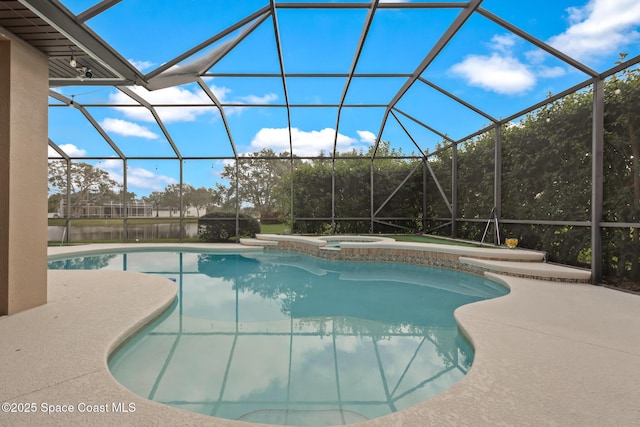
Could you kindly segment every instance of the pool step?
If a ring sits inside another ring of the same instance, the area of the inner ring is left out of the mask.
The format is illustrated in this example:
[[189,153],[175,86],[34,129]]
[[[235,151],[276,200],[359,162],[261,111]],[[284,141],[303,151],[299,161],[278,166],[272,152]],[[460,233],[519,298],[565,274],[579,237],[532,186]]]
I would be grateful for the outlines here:
[[459,261],[464,264],[471,265],[491,272],[542,280],[567,281],[581,283],[590,283],[591,279],[591,273],[589,270],[541,262],[523,262],[505,261],[485,260],[472,258],[460,257]]
[[253,238],[241,238],[240,240],[240,244],[250,246],[262,246],[260,247],[269,246],[278,246],[278,241],[264,240]]

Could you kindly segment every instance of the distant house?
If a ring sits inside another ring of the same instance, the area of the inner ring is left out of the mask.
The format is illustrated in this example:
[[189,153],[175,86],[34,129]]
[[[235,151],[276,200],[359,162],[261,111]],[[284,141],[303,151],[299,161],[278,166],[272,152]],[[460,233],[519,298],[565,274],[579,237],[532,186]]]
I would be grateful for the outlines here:
[[[78,206],[72,203],[71,206],[71,217],[78,218],[122,218],[124,214],[123,203],[116,203],[112,202],[99,204],[97,203],[85,202]],[[127,203],[127,217],[152,217],[152,205],[146,203],[140,200],[135,200]],[[58,212],[59,217],[67,217],[67,207],[66,200],[61,199],[60,206]]]
[[[78,206],[71,204],[71,217],[76,218],[122,218],[124,214],[123,204],[111,202],[101,204],[86,202]],[[172,207],[154,206],[142,200],[134,200],[127,203],[127,217],[139,217],[160,217],[164,218],[181,216],[179,210]],[[58,212],[48,213],[49,218],[67,218],[67,207],[65,199],[61,199],[60,206]],[[190,207],[185,210],[185,216],[197,216],[196,208]]]
[[[156,208],[154,207],[152,216],[157,217],[164,217],[162,218],[171,217],[179,217],[180,213],[179,210],[173,207],[159,206]],[[197,216],[197,212],[195,208],[189,206],[185,211],[184,217],[193,217]]]

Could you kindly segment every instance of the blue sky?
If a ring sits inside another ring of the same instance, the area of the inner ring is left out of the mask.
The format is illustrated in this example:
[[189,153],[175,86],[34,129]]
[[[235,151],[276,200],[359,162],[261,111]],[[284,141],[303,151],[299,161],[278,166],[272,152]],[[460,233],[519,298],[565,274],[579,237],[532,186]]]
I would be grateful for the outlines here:
[[[474,14],[421,76],[494,117],[506,117],[588,78],[585,74],[546,53],[479,14]],[[150,72],[270,3],[266,0],[214,1],[123,0],[90,20],[86,24],[143,73]],[[636,0],[583,0],[533,1],[484,0],[482,7],[599,72],[612,67],[622,51],[632,56],[640,54],[640,3]],[[285,73],[349,73],[368,9],[322,9],[302,10],[279,8],[277,15]],[[286,107],[249,106],[253,104],[281,105],[286,101],[281,77],[203,77],[205,83],[223,104],[248,104],[223,108],[239,155],[271,147],[277,152],[290,149]],[[355,73],[412,73],[461,9],[396,9],[377,9]],[[139,86],[129,88],[157,107],[158,114],[183,156],[233,157],[233,151],[218,110],[197,83],[192,83],[151,91]],[[81,105],[102,104],[86,109],[128,157],[174,157],[174,152],[151,113],[115,87],[75,86],[54,89]],[[404,77],[353,78],[344,101],[349,106],[341,110],[337,141],[338,150],[367,149],[377,138],[385,111],[384,107],[356,107],[360,104],[388,104],[408,78]],[[444,96],[418,80],[400,100],[396,108],[456,140],[488,125],[488,120]],[[122,161],[77,108],[50,107],[50,138],[73,157],[110,157],[104,161],[87,161],[110,172],[115,180],[122,181]],[[272,17],[268,18],[211,69],[208,73],[281,73]],[[309,156],[332,152],[338,114],[337,107],[291,107],[291,132],[294,155]],[[179,181],[179,166],[176,160],[129,160],[128,189],[141,196]],[[290,104],[338,104],[346,84],[345,77],[317,78],[287,77],[286,84]],[[183,180],[196,186],[213,186],[218,179],[223,160],[186,160]],[[407,154],[418,152],[415,145],[391,116],[382,132],[382,138]],[[401,115],[400,119],[423,150],[432,150],[442,138]],[[179,71],[238,35],[238,31],[171,68]],[[62,0],[71,13],[79,14],[97,2],[89,0]],[[176,104],[191,104],[187,107],[170,107]],[[52,106],[60,103],[50,97]]]

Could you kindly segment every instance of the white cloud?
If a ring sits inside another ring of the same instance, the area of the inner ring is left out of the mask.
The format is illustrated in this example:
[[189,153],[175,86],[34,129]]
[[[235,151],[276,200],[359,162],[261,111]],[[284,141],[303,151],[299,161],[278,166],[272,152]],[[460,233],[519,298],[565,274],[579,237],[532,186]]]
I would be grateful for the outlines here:
[[542,78],[553,78],[560,77],[566,74],[566,70],[562,67],[557,66],[553,67],[541,66],[536,69],[536,75]]
[[61,158],[61,157],[53,148],[49,146],[48,149],[48,157],[51,158]]
[[[250,95],[241,97],[236,101],[230,101],[233,103],[264,104],[267,104],[278,99],[277,95],[273,93],[268,93],[263,96],[254,95]],[[240,114],[246,107],[236,106],[238,107],[225,107],[224,110],[227,117],[236,114]]]
[[129,168],[128,172],[127,181],[128,187],[151,191],[161,191],[165,189],[168,184],[176,184],[177,180],[169,176],[159,175],[142,168]]
[[557,66],[552,66],[552,67],[544,65],[545,60],[548,58],[548,54],[541,50],[531,50],[525,52],[524,55],[532,69],[539,78],[556,78],[564,75],[568,72],[565,67]]
[[451,67],[451,72],[456,75],[465,79],[470,86],[478,87],[501,94],[508,95],[524,94],[537,84],[537,78],[553,78],[563,76],[567,72],[561,67],[553,67],[545,66],[546,54],[540,50],[530,50],[524,52],[525,63],[517,58],[514,53],[517,44],[520,39],[513,34],[497,34],[492,37],[489,47],[492,52],[490,55],[469,55],[461,62]]
[[[157,108],[158,114],[163,121],[168,123],[173,122],[195,121],[197,117],[207,113],[210,114],[219,112],[213,103],[203,91],[191,91],[187,89],[178,87],[172,87],[153,91],[149,91],[143,87],[139,86],[135,86],[130,89],[147,101],[153,105],[162,104],[168,105],[175,104],[200,104],[211,105],[211,107],[161,107]],[[123,107],[114,107],[130,119],[149,122],[154,121],[153,117],[147,109]],[[119,91],[109,94],[110,102],[118,104],[131,104],[131,98]],[[224,96],[228,89],[222,88],[221,92],[224,98]]]
[[242,100],[248,103],[255,104],[265,104],[269,103],[278,99],[277,95],[273,93],[268,93],[263,96],[251,95],[241,97],[241,101]]
[[[85,149],[79,148],[73,144],[62,144],[58,147],[70,157],[81,157],[86,156],[87,153]],[[49,146],[48,149],[48,157],[61,157],[54,149]]]
[[[640,41],[640,33],[638,29],[640,22],[640,0],[588,0],[586,6],[567,8],[569,26],[567,30],[549,39],[548,43],[570,56],[580,61],[618,53],[628,45]],[[535,86],[538,78],[556,78],[567,74],[566,67],[543,65],[548,55],[540,50],[531,50],[523,53],[527,63],[520,62],[513,52],[519,39],[512,34],[493,36],[489,45],[492,52],[490,55],[470,55],[450,69],[453,73],[465,79],[469,85],[504,94],[515,94],[524,93]]]
[[123,164],[123,160],[113,159],[108,159],[100,162],[100,164],[96,166],[102,169],[107,170],[119,171],[120,175],[122,172]]
[[[128,167],[127,182],[128,191],[140,190],[149,192],[154,191],[161,191],[165,189],[167,185],[178,183],[175,178],[158,174],[143,168]],[[123,184],[123,161],[114,159],[108,159],[95,166],[108,172],[111,179],[115,180],[119,184]]]
[[637,27],[640,23],[640,2],[636,0],[591,0],[584,7],[567,9],[571,26],[564,32],[550,39],[549,43],[559,50],[576,59],[581,60],[618,53],[623,47],[640,39]]
[[452,72],[466,79],[470,85],[479,87],[499,93],[509,95],[523,93],[535,86],[536,82],[536,77],[527,67],[518,60],[510,56],[501,56],[494,52],[491,56],[475,55],[471,55],[467,57],[460,63],[456,64],[451,68]]
[[[219,110],[203,90],[198,88],[193,90],[178,86],[150,91],[140,85],[129,88],[152,105],[176,105],[176,107],[157,107],[156,110],[162,121],[167,123],[176,122],[192,122],[202,116],[210,115],[214,117],[219,117]],[[132,120],[151,122],[155,120],[146,108],[113,107]],[[275,93],[268,93],[262,96],[252,95],[240,97],[238,101],[253,104],[267,104],[279,98]],[[226,87],[208,84],[212,91],[218,100],[223,103],[234,102],[230,97],[232,90]],[[132,99],[120,91],[109,94],[109,102],[116,104],[136,104]],[[240,107],[225,108],[225,112],[229,115],[238,113],[244,108]],[[177,105],[194,105],[193,107]]]
[[[291,128],[291,135],[294,154],[300,156],[314,156],[323,151],[327,154],[332,152],[333,148],[336,131],[330,128],[326,128],[319,131],[304,131],[297,128]],[[263,148],[270,148],[277,152],[289,151],[289,133],[287,128],[262,128],[255,136],[251,142],[251,150],[258,151]],[[337,142],[337,149],[342,152],[350,150],[354,148],[363,148],[357,139],[338,133]]]
[[109,118],[105,118],[100,124],[105,130],[124,136],[128,136],[139,137],[149,139],[156,139],[160,136],[147,128],[134,123],[119,119]]
[[156,65],[155,63],[149,61],[139,60],[141,61],[131,59],[127,60],[135,67],[139,70],[143,71],[152,67]]
[[544,51],[540,50],[529,50],[524,53],[524,55],[527,60],[530,64],[543,64],[547,58],[547,55]]
[[503,52],[510,52],[512,47],[516,45],[517,37],[512,34],[505,34],[499,35],[497,34],[492,37],[491,42],[491,48]]
[[377,138],[377,136],[373,133],[369,131],[364,130],[366,131],[357,130],[357,133],[360,138],[360,141],[365,143],[372,144],[376,142]]

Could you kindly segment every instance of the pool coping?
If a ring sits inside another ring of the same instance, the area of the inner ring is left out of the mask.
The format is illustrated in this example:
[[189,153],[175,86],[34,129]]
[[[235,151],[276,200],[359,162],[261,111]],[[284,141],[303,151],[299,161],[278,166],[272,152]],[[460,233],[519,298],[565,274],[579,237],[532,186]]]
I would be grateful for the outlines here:
[[[263,246],[265,250],[280,250],[297,252],[323,259],[356,262],[387,262],[413,264],[461,271],[478,275],[491,272],[518,277],[566,282],[591,283],[591,271],[576,267],[547,263],[545,252],[523,249],[511,249],[503,247],[474,247],[431,243],[399,242],[387,237],[345,235],[347,236],[313,236],[257,234],[255,239],[241,239],[239,243],[253,247]],[[327,242],[340,240],[339,247],[327,246]]]
[[[461,307],[454,313],[461,329],[473,344],[476,352],[474,366],[461,381],[437,396],[399,412],[355,425],[360,426],[487,425],[633,425],[640,417],[638,382],[640,377],[640,297],[593,285],[562,283],[484,273],[512,290],[507,296]],[[176,284],[158,276],[112,271],[49,271],[49,304],[0,319],[0,332],[7,342],[0,350],[1,401],[6,402],[62,405],[134,403],[136,412],[80,413],[0,413],[0,425],[171,425],[248,426],[253,424],[203,416],[152,402],[134,394],[117,383],[108,371],[107,358],[111,350],[143,324],[156,316],[175,300]],[[50,248],[50,253],[76,253],[82,250],[99,251],[117,248],[142,249],[141,245],[91,245],[69,249]],[[200,249],[202,244],[168,245],[152,247]],[[230,246],[204,245],[209,249],[230,250]]]

